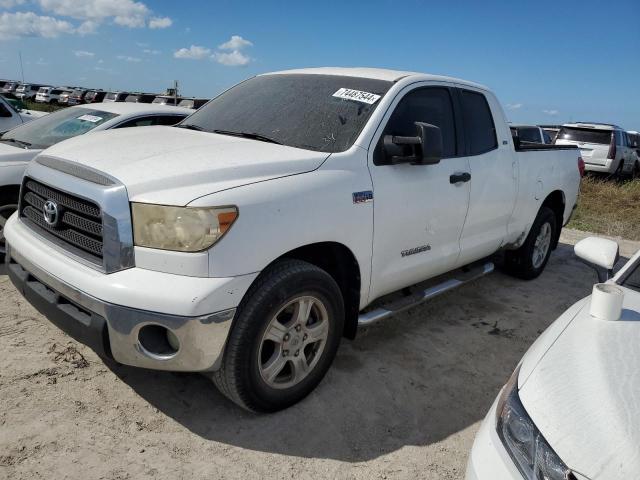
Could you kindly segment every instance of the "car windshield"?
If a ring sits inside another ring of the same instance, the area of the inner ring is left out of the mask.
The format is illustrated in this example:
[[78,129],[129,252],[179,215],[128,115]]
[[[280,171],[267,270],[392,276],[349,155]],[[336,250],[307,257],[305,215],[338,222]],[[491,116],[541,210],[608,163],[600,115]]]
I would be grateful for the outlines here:
[[607,145],[611,143],[612,130],[603,130],[588,128],[562,127],[558,133],[557,140],[563,140],[574,141],[584,143],[603,144]]
[[85,133],[118,116],[113,113],[79,107],[75,108],[72,107],[52,113],[17,127],[7,132],[0,137],[0,141],[21,144],[27,148],[42,149],[47,148],[59,142]]
[[110,100],[116,100],[118,94],[116,93],[108,93],[105,97],[105,99]]
[[205,131],[232,134],[245,134],[249,137],[266,139],[288,146],[329,153],[345,151],[352,145],[383,96],[391,86],[393,82],[355,77],[311,74],[275,74],[255,77],[237,85],[211,101],[188,118],[186,125]]
[[195,103],[194,100],[183,100],[179,102],[178,106],[183,107],[189,108],[193,108]]

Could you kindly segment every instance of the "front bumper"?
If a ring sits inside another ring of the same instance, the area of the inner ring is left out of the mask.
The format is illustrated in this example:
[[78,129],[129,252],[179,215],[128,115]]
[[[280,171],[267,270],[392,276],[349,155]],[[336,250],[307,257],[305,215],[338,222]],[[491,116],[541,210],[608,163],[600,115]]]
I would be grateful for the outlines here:
[[508,454],[498,436],[495,426],[496,409],[498,399],[494,403],[483,421],[481,426],[476,436],[468,461],[465,480],[523,480],[522,476]]
[[[7,222],[6,235],[8,252],[5,258],[8,274],[18,290],[47,318],[77,340],[86,344],[100,355],[110,357],[122,364],[158,370],[183,371],[209,371],[218,369],[236,308],[257,274],[226,278],[203,278],[182,276],[134,268],[106,275],[72,260],[53,245],[36,235],[14,216]],[[178,340],[179,348],[170,354],[158,354],[144,347],[140,339],[141,328],[151,325],[169,330]]]

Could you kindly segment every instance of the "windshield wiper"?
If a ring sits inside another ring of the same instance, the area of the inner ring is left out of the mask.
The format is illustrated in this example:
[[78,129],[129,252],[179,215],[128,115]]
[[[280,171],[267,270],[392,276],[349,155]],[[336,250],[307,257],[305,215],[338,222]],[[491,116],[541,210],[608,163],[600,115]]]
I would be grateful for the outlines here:
[[5,139],[0,137],[0,141],[10,143],[15,143],[25,148],[25,149],[29,148],[32,144],[31,143],[15,139],[16,138],[9,138]]
[[176,128],[181,128],[193,130],[198,131],[204,131],[204,129],[203,128],[193,124],[179,124],[174,126],[178,127]]
[[218,134],[234,136],[266,142],[281,145],[283,145],[283,143],[279,141],[269,137],[259,134],[255,133],[241,132],[236,132],[216,129],[211,132]]

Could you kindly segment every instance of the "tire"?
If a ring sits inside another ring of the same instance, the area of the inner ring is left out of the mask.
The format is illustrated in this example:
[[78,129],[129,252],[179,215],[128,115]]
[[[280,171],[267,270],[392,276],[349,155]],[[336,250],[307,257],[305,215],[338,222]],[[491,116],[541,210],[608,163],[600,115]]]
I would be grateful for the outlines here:
[[4,234],[4,227],[7,220],[18,208],[18,201],[17,194],[5,193],[0,195],[0,263],[4,262],[6,250]]
[[505,266],[508,273],[522,279],[529,280],[537,278],[545,268],[551,253],[553,241],[557,234],[556,214],[549,208],[543,206],[540,210],[523,245],[519,249],[511,251],[507,251],[505,255]]
[[[237,310],[224,353],[221,368],[211,374],[212,381],[224,395],[243,408],[256,412],[273,412],[289,407],[306,397],[320,382],[329,368],[335,356],[342,336],[344,321],[344,304],[341,292],[337,284],[327,272],[309,263],[298,260],[283,260],[276,263],[263,272],[245,296]],[[302,311],[310,314],[297,316]],[[322,336],[323,340],[313,340]]]

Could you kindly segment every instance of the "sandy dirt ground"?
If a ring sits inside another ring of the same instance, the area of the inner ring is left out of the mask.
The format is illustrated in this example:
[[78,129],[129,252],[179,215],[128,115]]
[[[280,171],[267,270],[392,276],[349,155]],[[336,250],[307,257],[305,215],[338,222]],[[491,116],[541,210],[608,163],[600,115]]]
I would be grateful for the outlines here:
[[[303,402],[279,414],[260,416],[244,412],[226,400],[203,376],[154,372],[105,363],[87,348],[72,341],[49,323],[17,294],[4,272],[0,270],[0,479],[159,479],[276,478],[317,479],[321,478],[388,479],[396,478],[463,479],[467,457],[479,424],[503,383],[533,340],[572,303],[589,294],[596,275],[575,259],[571,245],[581,234],[567,231],[542,277],[532,282],[519,281],[497,272],[361,332],[355,342],[344,341],[332,369],[318,389]],[[622,242],[622,255],[631,256],[640,243]]]

